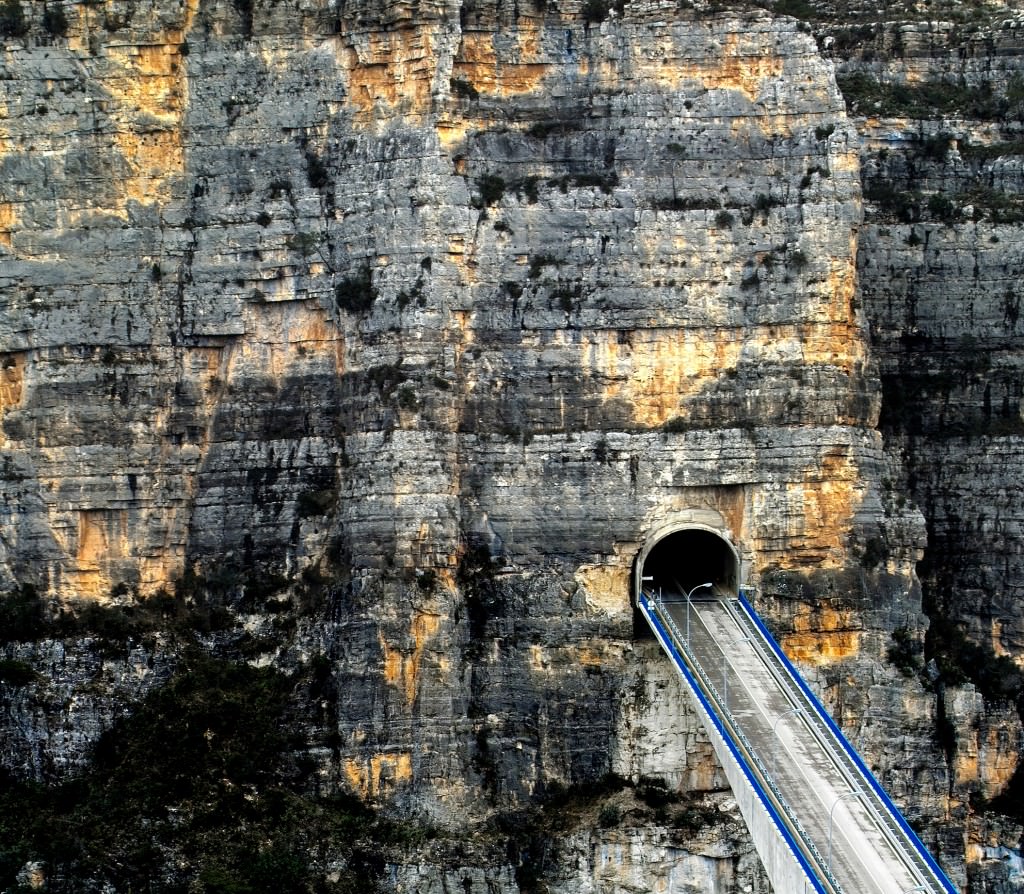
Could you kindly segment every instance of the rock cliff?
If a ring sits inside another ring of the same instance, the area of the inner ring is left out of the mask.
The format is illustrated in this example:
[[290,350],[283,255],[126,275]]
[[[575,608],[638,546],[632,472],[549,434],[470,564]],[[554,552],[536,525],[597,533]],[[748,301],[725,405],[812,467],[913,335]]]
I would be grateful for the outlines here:
[[[868,32],[746,9],[682,9],[679,4],[201,0],[0,3],[0,301],[0,577],[6,596],[1,762],[38,818],[52,808],[22,783],[44,781],[79,818],[95,808],[105,773],[133,793],[157,784],[132,755],[183,717],[181,767],[235,741],[216,717],[256,717],[267,766],[231,759],[205,789],[182,788],[124,818],[146,854],[116,836],[62,853],[23,833],[2,855],[3,885],[42,879],[56,890],[227,890],[297,878],[298,890],[345,890],[368,880],[391,891],[764,890],[768,888],[697,720],[653,644],[634,626],[630,580],[637,553],[668,524],[701,523],[733,543],[758,604],[912,821],[965,891],[1019,891],[1019,818],[998,797],[1013,790],[1021,736],[1011,659],[1020,660],[1019,527],[1009,484],[1020,461],[1015,299],[1020,223],[928,200],[983,181],[1012,207],[1020,160],[1010,151],[970,159],[915,109],[892,147],[890,122],[864,116],[855,90],[888,83],[928,29],[913,24]],[[1013,71],[977,60],[1011,58],[1012,21],[965,52],[929,44],[935,72],[952,62],[1005,98],[1014,96]],[[212,798],[266,836],[220,847],[203,835]],[[973,645],[999,680],[999,692],[954,667]],[[922,195],[909,222],[883,190]],[[964,123],[997,147],[1011,138],[987,124]],[[885,44],[889,69],[867,57],[871,40]]]

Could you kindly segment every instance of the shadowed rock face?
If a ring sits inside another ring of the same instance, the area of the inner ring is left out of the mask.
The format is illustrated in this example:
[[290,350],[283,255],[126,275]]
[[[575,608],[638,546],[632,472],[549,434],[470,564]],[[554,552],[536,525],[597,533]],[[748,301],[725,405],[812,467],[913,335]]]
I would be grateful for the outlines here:
[[[657,528],[697,512],[730,538],[761,606],[854,731],[898,724],[908,735],[897,747],[871,738],[880,775],[927,830],[951,820],[946,755],[934,741],[935,697],[884,662],[893,629],[919,640],[924,626],[914,568],[925,542],[922,516],[891,487],[902,472],[877,430],[882,391],[856,291],[862,213],[859,144],[828,63],[798,24],[763,13],[696,15],[653,3],[628,4],[621,15],[586,4],[541,4],[115,3],[71,8],[66,35],[43,39],[44,22],[28,11],[29,36],[5,47],[0,150],[0,582],[29,583],[62,604],[171,592],[225,608],[282,669],[321,656],[330,685],[297,707],[318,791],[343,791],[452,829],[523,807],[612,772],[634,781],[655,775],[682,792],[722,787],[708,745],[649,641],[633,642],[630,577],[637,554]],[[104,681],[85,650],[62,664],[40,645],[15,647],[61,685],[12,703],[6,725],[19,730],[2,762],[22,775],[53,778],[87,763],[89,746],[127,703],[165,679],[178,647],[159,641],[151,667],[134,652]],[[745,840],[670,841],[643,820],[624,832],[592,833],[622,849],[615,877],[635,883],[634,845],[657,851],[657,878],[681,871],[730,891],[756,877]],[[68,694],[90,689],[89,719],[58,740],[53,730],[74,715]],[[963,858],[961,817],[942,849],[954,865]],[[567,890],[605,869],[590,865],[560,880]],[[572,831],[560,867],[586,847]],[[454,880],[423,856],[423,878]],[[209,635],[208,650],[235,648],[228,635]]]

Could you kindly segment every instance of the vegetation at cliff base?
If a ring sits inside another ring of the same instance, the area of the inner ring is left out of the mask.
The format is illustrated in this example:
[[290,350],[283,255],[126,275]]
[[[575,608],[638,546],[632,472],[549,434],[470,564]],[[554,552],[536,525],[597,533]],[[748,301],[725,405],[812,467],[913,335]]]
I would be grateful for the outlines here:
[[302,771],[289,759],[295,740],[288,721],[289,699],[305,678],[194,654],[166,685],[152,692],[132,716],[116,724],[99,741],[88,773],[59,786],[49,787],[7,779],[0,780],[0,890],[17,890],[17,875],[28,862],[41,863],[50,892],[97,891],[110,884],[118,891],[217,894],[333,894],[373,890],[378,867],[375,847],[401,838],[402,831],[353,798],[314,798],[302,792]]

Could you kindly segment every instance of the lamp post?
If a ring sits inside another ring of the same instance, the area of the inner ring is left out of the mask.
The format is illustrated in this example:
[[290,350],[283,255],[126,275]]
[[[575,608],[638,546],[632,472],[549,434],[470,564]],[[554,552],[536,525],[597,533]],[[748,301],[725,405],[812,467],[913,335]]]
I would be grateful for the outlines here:
[[706,582],[695,587],[686,594],[687,605],[686,622],[686,636],[687,646],[690,642],[690,626],[691,598],[693,593],[700,589],[713,586],[712,582]]
[[838,796],[833,803],[830,809],[829,816],[828,835],[827,859],[826,864],[829,872],[832,873],[832,841],[834,810],[839,803],[846,798],[851,797],[861,797],[864,793],[863,789],[858,787]]
[[783,713],[774,721],[772,729],[772,778],[774,781],[776,777],[777,763],[778,741],[776,734],[778,723],[787,716],[797,714],[804,714],[803,708],[795,707]]

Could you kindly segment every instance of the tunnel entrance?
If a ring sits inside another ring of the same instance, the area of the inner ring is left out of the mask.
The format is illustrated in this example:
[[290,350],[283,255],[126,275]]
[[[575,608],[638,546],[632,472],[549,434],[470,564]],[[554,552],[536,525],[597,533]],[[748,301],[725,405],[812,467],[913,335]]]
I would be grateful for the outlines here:
[[712,583],[712,588],[701,588],[694,593],[694,597],[706,597],[710,595],[733,596],[737,594],[740,581],[740,561],[734,546],[723,536],[710,528],[691,526],[671,531],[651,542],[638,557],[638,584],[648,591],[661,592],[666,596],[684,594],[705,583]]

